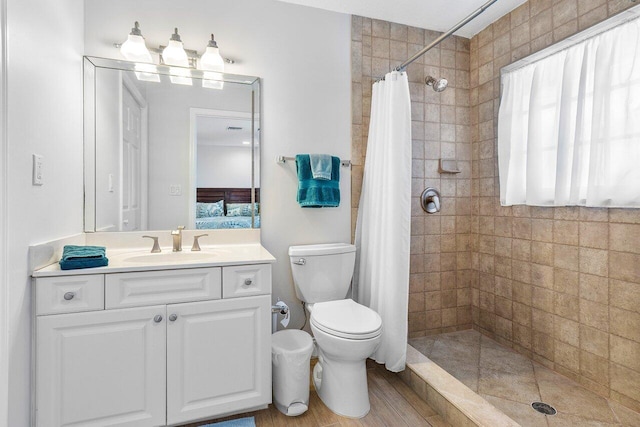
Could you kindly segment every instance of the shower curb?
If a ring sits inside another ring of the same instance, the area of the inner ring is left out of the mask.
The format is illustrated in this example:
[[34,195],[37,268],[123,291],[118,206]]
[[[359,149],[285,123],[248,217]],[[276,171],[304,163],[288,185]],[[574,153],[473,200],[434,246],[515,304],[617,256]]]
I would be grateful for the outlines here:
[[407,345],[407,361],[405,370],[397,374],[399,378],[409,386],[424,400],[447,422],[453,426],[460,427],[520,427],[520,425],[494,406],[436,364],[427,357],[415,349],[411,345]]

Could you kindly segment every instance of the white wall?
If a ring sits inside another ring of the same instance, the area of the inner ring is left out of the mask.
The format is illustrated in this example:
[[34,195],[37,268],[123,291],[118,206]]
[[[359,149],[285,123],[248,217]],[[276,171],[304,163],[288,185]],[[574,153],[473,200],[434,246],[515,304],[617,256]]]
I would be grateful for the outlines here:
[[192,0],[185,2],[170,0],[112,0],[85,0],[85,52],[90,55],[118,58],[120,53],[112,47],[113,42],[123,42],[136,19],[139,23],[149,46],[165,44],[173,28],[178,27],[186,48],[204,50],[209,33],[214,32],[223,55],[237,60],[237,64],[226,68],[232,73],[260,76],[263,80],[262,105],[262,176],[261,196],[263,245],[278,259],[273,271],[273,296],[292,303],[293,317],[291,327],[302,325],[301,309],[295,297],[287,253],[288,245],[350,240],[350,176],[347,169],[342,169],[341,191],[342,203],[337,209],[300,209],[296,202],[295,164],[276,165],[274,161],[276,155],[293,155],[306,152],[326,152],[346,159],[350,158],[350,16],[268,0]]
[[[30,426],[30,380],[31,296],[28,272],[28,245],[82,232],[82,166],[82,64],[83,42],[83,3],[76,0],[7,0],[8,41],[7,64],[8,88],[7,94],[8,116],[8,210],[8,256],[9,356],[9,380],[8,425],[17,427]],[[44,155],[44,186],[31,186],[31,153]]]
[[7,0],[0,0],[0,427],[8,427],[9,365],[9,345],[8,328],[9,313],[7,260],[8,249],[6,235],[8,227],[7,222],[7,179],[8,175],[7,166],[8,162],[7,155],[7,115],[6,94],[7,90],[6,67],[7,60],[6,55],[7,18],[6,14]]
[[250,147],[217,146],[213,145],[198,145],[197,150],[197,187],[249,188],[251,187],[251,158],[252,151]]

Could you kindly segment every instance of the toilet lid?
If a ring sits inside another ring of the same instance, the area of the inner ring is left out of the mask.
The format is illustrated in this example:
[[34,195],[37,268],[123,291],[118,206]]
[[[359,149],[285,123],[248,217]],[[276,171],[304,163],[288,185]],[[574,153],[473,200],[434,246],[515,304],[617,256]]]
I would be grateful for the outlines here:
[[382,321],[379,314],[367,307],[357,303],[350,299],[316,303],[311,313],[311,322],[318,328],[329,334],[341,337],[353,339],[365,339],[375,337],[381,333]]

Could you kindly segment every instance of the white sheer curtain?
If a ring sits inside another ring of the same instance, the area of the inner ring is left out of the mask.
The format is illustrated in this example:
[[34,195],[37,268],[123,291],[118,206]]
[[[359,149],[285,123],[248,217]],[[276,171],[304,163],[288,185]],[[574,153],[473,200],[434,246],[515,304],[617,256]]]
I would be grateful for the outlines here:
[[354,277],[354,299],[379,313],[383,323],[382,343],[373,357],[378,363],[385,363],[387,369],[396,372],[404,370],[406,357],[409,269],[411,202],[411,108],[407,74],[393,71],[387,74],[384,81],[373,84],[371,117],[362,189],[358,213],[355,240],[357,248],[357,260]]
[[640,20],[636,19],[595,36],[569,48],[513,71],[504,73],[502,77],[502,94],[498,123],[498,149],[501,205],[522,204],[544,206],[574,205],[608,207],[640,207]]

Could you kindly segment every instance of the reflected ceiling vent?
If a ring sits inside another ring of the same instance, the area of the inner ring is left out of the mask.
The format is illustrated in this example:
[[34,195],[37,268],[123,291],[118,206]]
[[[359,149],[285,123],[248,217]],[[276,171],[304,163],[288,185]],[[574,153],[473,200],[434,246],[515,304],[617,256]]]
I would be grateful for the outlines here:
[[227,129],[229,131],[239,131],[244,129],[242,127],[232,126],[228,126]]

